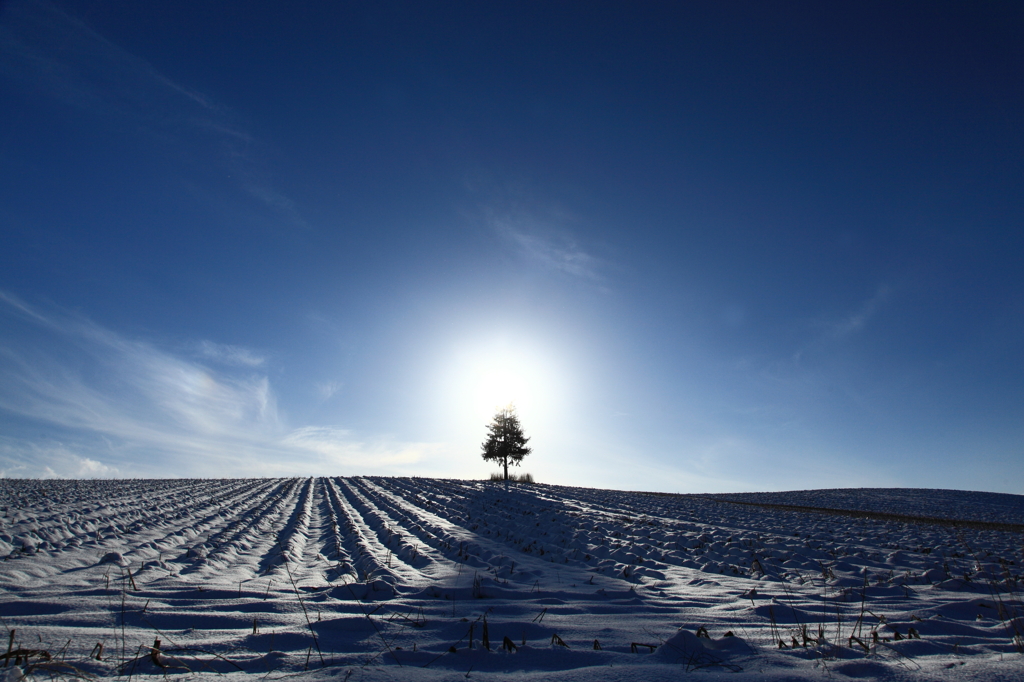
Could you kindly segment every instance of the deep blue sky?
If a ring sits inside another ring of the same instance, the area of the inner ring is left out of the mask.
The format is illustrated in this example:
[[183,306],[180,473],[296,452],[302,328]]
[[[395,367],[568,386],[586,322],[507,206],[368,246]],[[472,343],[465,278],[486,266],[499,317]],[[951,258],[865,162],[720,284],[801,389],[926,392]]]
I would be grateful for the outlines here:
[[0,467],[4,476],[118,476],[364,474],[481,477],[493,470],[478,455],[494,407],[514,399],[535,450],[523,467],[544,482],[665,491],[730,491],[859,486],[946,487],[1024,493],[1024,8],[1018,3],[366,3],[176,2],[11,0],[0,4]]

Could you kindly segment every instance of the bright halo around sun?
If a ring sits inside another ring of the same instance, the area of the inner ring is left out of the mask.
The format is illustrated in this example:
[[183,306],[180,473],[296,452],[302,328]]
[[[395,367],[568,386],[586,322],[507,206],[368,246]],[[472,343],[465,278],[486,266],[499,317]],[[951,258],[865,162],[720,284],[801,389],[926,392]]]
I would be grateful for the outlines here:
[[478,340],[472,343],[467,343],[458,348],[449,369],[446,383],[453,402],[472,414],[474,422],[488,423],[498,409],[513,403],[522,417],[538,416],[551,410],[561,393],[559,375],[547,354],[537,347],[505,340]]
[[514,367],[515,363],[507,360],[499,360],[494,366],[487,366],[480,368],[473,391],[474,411],[479,414],[492,414],[499,408],[513,403],[519,407],[532,404],[529,383],[522,370]]

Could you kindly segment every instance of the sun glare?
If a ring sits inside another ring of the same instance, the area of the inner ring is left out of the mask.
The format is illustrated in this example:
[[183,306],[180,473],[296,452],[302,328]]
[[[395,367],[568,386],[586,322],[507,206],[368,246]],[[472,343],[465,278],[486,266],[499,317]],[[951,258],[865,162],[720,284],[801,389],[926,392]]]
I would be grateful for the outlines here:
[[520,407],[531,402],[529,392],[530,387],[522,372],[508,366],[497,365],[490,367],[483,368],[479,375],[473,392],[475,412],[482,414],[492,414],[499,408],[512,403]]
[[460,412],[464,415],[472,414],[473,422],[488,423],[497,409],[513,403],[521,415],[528,417],[550,412],[560,395],[558,375],[546,354],[538,349],[522,344],[496,341],[478,341],[470,345],[465,345],[456,350],[447,376],[447,393],[453,404],[462,405]]

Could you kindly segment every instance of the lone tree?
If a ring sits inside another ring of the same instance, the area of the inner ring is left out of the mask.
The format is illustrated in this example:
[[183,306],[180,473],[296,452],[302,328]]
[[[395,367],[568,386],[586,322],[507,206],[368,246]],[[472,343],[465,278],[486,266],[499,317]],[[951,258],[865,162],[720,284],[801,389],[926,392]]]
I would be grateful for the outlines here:
[[507,485],[508,479],[508,468],[510,464],[518,466],[523,458],[533,450],[526,445],[530,439],[525,436],[513,405],[510,404],[497,412],[488,427],[488,437],[482,445],[482,456],[484,460],[496,462],[504,468],[504,479]]

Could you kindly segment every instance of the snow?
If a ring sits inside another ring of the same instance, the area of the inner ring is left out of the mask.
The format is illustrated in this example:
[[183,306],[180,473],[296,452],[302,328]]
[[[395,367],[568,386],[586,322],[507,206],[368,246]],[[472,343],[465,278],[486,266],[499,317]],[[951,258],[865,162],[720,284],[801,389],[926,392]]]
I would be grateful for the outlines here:
[[[549,486],[412,478],[67,481],[4,480],[0,488],[0,616],[6,632],[14,631],[5,678],[155,676],[369,680],[531,679],[544,680],[669,680],[687,674],[741,680],[883,679],[894,680],[1016,680],[1024,676],[1021,529],[951,523],[959,520],[1018,525],[1024,517],[1024,496],[932,490],[833,490],[717,496],[652,494]],[[809,512],[793,506],[838,509],[844,513]],[[909,520],[914,517],[942,518],[946,524]]]
[[713,497],[735,501],[844,510],[867,511],[902,516],[931,517],[929,518],[1004,524],[1024,524],[1024,496],[999,493],[973,492],[927,489],[904,489],[877,488],[873,489],[839,489],[794,491],[777,493],[749,493],[718,495]]

